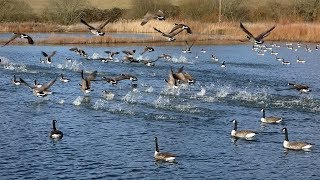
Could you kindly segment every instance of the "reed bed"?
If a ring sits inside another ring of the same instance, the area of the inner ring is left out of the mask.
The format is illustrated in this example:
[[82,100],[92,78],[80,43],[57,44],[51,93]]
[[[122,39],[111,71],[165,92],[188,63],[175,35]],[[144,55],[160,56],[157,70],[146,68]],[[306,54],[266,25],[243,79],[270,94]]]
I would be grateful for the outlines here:
[[[106,32],[127,33],[148,33],[151,38],[117,38],[109,36],[99,37],[94,36],[90,37],[61,37],[57,34],[46,39],[41,39],[36,43],[53,44],[95,44],[118,43],[149,43],[154,42],[156,43],[168,41],[159,33],[154,31],[153,26],[165,32],[169,32],[177,21],[170,19],[163,21],[158,21],[152,20],[142,27],[139,20],[125,20],[123,19],[116,22],[108,24],[104,29]],[[196,21],[189,21],[179,21],[178,23],[188,24],[194,33],[191,35],[183,32],[177,36],[177,41],[181,42],[186,40],[191,41],[195,40],[201,43],[210,42],[221,41],[224,43],[234,43],[245,39],[245,33],[239,28],[239,22],[207,23]],[[314,42],[320,42],[320,23],[278,23],[276,27],[266,39],[270,41],[291,41]],[[62,32],[88,32],[87,27],[80,23],[68,26],[54,24],[38,23],[2,23],[0,26],[0,32]],[[244,26],[255,35],[257,35],[276,24],[272,22],[260,23],[251,23],[243,22]],[[101,23],[93,23],[92,26],[97,26]],[[0,40],[3,42],[6,40]]]

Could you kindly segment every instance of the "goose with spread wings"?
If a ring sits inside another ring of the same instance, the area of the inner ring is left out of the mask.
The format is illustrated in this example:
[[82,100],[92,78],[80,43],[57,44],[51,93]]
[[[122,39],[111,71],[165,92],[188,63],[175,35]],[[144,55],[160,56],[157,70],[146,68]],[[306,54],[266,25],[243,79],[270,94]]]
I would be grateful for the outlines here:
[[141,26],[145,25],[149,20],[154,19],[161,20],[165,20],[165,16],[163,12],[164,11],[159,10],[155,13],[153,13],[147,12],[147,13],[144,17],[141,23]]
[[267,31],[263,32],[257,36],[256,37],[243,26],[242,22],[240,22],[240,27],[247,35],[246,37],[250,40],[248,41],[252,41],[257,44],[263,44],[264,42],[264,40],[263,39],[268,36],[271,32],[276,26],[275,25],[269,29]]
[[34,94],[35,95],[39,97],[44,97],[50,94],[52,94],[52,92],[48,89],[56,82],[57,78],[56,76],[55,78],[47,83],[42,85],[43,86],[32,86],[22,79],[20,78],[21,83],[25,84],[26,85],[31,89],[32,89],[32,90]]
[[34,42],[32,38],[28,35],[23,33],[13,33],[13,36],[8,40],[10,41],[8,41],[3,45],[1,46],[3,47],[10,43],[12,41],[16,39],[17,38],[27,39],[29,45],[30,44],[34,44]]
[[102,32],[102,29],[110,22],[112,18],[110,18],[108,19],[99,26],[96,28],[90,25],[85,21],[82,19],[80,19],[81,23],[82,23],[87,26],[91,33],[98,36],[104,36],[105,34],[105,32]]

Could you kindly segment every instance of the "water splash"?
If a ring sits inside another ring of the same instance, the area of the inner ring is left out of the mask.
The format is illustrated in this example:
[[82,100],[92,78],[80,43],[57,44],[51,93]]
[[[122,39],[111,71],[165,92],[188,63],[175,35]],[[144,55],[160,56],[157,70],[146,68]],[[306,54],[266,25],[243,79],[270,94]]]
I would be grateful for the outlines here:
[[147,93],[152,93],[154,90],[155,89],[151,86],[145,89],[146,94]]
[[162,108],[166,106],[170,105],[170,99],[168,97],[160,96],[159,95],[158,100],[157,98],[154,102],[153,100],[153,104],[154,104],[156,108]]
[[66,60],[64,64],[58,64],[57,68],[58,67],[60,69],[67,69],[75,71],[81,71],[79,70],[83,69],[83,67],[82,62],[78,62],[77,60],[73,60],[69,59],[67,60]]
[[91,59],[96,60],[101,58],[99,54],[97,53],[93,53],[93,55],[88,59]]
[[122,100],[130,103],[134,103],[140,100],[141,97],[139,91],[137,89],[133,89],[133,90],[127,93],[122,99]]
[[206,90],[202,85],[201,88],[200,92],[197,92],[197,96],[201,96],[201,97],[205,95],[206,94]]
[[107,101],[100,99],[98,100],[94,103],[93,107],[95,110],[104,109],[105,109],[106,104],[105,106],[106,102]]
[[179,58],[173,57],[171,59],[167,59],[167,61],[170,61],[174,63],[180,63],[189,64],[193,64],[193,62],[188,60],[184,55],[180,55],[180,57]]

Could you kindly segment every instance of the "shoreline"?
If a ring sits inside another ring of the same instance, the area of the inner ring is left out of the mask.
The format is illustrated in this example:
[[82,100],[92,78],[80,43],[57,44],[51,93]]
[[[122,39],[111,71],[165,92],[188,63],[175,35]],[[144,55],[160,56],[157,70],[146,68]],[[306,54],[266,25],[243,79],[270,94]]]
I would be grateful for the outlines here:
[[[86,44],[95,45],[93,44],[101,45],[134,44],[138,43],[145,44],[171,44],[169,45],[181,44],[187,41],[196,41],[195,44],[245,44],[248,42],[240,42],[240,40],[245,40],[245,33],[239,28],[239,22],[207,23],[203,23],[195,21],[181,22],[189,25],[192,29],[194,33],[190,35],[186,34],[176,35],[177,42],[169,42],[158,33],[153,30],[153,27],[157,27],[165,32],[169,31],[173,26],[176,21],[168,19],[164,22],[152,21],[142,27],[139,20],[121,20],[107,25],[104,30],[107,35],[100,37],[93,35],[80,23],[68,26],[46,23],[35,23],[31,22],[19,23],[0,23],[0,33],[2,34],[15,32],[30,33],[53,33],[47,38],[41,38],[35,42],[35,44],[54,45],[62,44],[66,45],[73,44],[85,45]],[[273,32],[264,40],[267,42],[295,42],[316,43],[320,42],[320,23],[275,23],[271,22],[259,23],[250,23],[242,22],[255,35],[259,34],[275,24],[277,25]],[[108,33],[144,34],[151,36],[147,38],[121,37],[116,37],[108,36]],[[89,37],[65,36],[59,36],[59,33],[80,33],[89,34]],[[21,44],[25,43],[19,40],[11,42],[11,44]],[[1,38],[0,43],[5,43],[8,39]],[[92,23],[94,27],[100,22]]]

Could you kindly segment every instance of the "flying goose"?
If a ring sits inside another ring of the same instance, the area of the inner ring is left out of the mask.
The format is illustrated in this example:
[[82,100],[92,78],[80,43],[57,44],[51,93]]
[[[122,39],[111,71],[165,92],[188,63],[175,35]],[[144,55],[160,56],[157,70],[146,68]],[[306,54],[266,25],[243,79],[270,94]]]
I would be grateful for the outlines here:
[[56,128],[56,126],[57,120],[53,120],[52,125],[53,123],[53,129],[50,133],[50,138],[55,139],[57,140],[62,138],[63,137],[63,133],[59,130]]
[[247,140],[251,140],[256,134],[254,131],[250,130],[243,130],[237,131],[237,121],[235,120],[233,120],[234,128],[231,132],[231,136],[237,138],[242,138]]
[[88,57],[88,55],[84,50],[80,49],[76,48],[78,47],[72,47],[74,48],[70,48],[69,50],[74,52],[79,55],[83,57]]
[[154,27],[153,29],[158,32],[162,34],[162,36],[167,38],[169,42],[170,41],[174,41],[177,39],[173,37],[175,36],[183,31],[184,29],[181,28],[169,33],[165,33]]
[[160,54],[162,55],[158,56],[158,58],[171,59],[173,57],[171,55],[165,54]]
[[149,46],[145,46],[144,50],[139,54],[142,55],[146,52],[153,52],[154,50],[154,48]]
[[187,41],[185,41],[186,45],[186,49],[182,51],[185,53],[191,53],[191,49],[195,42],[194,40],[190,46]]
[[17,79],[16,80],[16,75],[14,75],[12,81],[13,84],[16,85],[20,85],[21,83],[21,81]]
[[23,83],[29,87],[31,89],[32,89],[34,95],[39,96],[37,97],[42,97],[46,96],[50,94],[52,94],[52,92],[48,89],[56,82],[57,78],[57,77],[55,78],[49,82],[39,87],[35,86],[32,86],[30,85],[22,79],[20,78],[21,83]]
[[46,52],[42,51],[41,52],[44,57],[45,57],[45,61],[43,62],[50,64],[52,63],[51,59],[56,53],[56,51],[53,51],[49,56]]
[[289,82],[288,85],[293,87],[289,89],[295,89],[299,91],[300,92],[310,92],[311,90],[309,86],[307,85],[295,83]]
[[137,77],[134,76],[130,74],[120,74],[122,75],[111,77],[102,77],[103,80],[113,85],[117,85],[118,82],[122,80],[127,80],[136,81],[138,80]]
[[309,143],[301,142],[290,142],[288,138],[288,132],[287,128],[283,128],[282,130],[285,134],[285,140],[283,142],[283,147],[288,149],[297,150],[304,150],[308,151],[313,145]]
[[35,79],[34,82],[34,87],[39,88],[43,85],[39,83],[38,83]]
[[175,23],[174,25],[175,25],[171,30],[169,33],[169,34],[172,33],[178,29],[183,29],[187,31],[187,33],[192,34],[192,30],[191,29],[188,25]]
[[268,117],[265,116],[265,111],[266,110],[262,109],[261,110],[263,114],[261,120],[261,122],[266,123],[272,123],[270,124],[275,123],[280,123],[282,120],[282,118],[278,117],[272,117],[274,116]]
[[136,51],[137,50],[131,50],[133,51],[128,50],[124,50],[122,51],[125,55],[126,53],[126,56],[131,57],[133,57]]
[[97,75],[97,71],[95,71],[91,73],[86,77],[84,77],[84,73],[82,69],[81,74],[81,84],[79,84],[81,89],[85,94],[90,92],[92,91],[91,88],[91,81],[95,80],[95,79]]
[[155,142],[155,147],[156,145],[155,150],[154,157],[156,161],[174,162],[175,161],[175,157],[176,157],[174,154],[166,152],[160,152],[159,149],[157,137],[154,138]]
[[113,57],[118,54],[120,53],[118,52],[105,51],[103,51],[109,55],[109,56],[105,58],[101,58],[99,59],[103,62],[106,62],[113,61],[114,58]]
[[170,69],[168,77],[169,75],[169,79],[164,81],[168,82],[167,83],[169,87],[177,87],[177,80],[175,79],[173,73],[174,75],[172,67],[170,65]]
[[263,44],[264,42],[263,38],[267,37],[276,26],[275,25],[269,29],[267,31],[263,32],[257,36],[255,38],[243,25],[241,21],[240,24],[240,28],[248,35],[246,36],[250,41],[254,41],[254,43],[259,44]]
[[60,74],[60,81],[63,82],[69,82],[71,80],[67,78],[62,74]]
[[81,23],[82,23],[87,26],[91,33],[98,36],[104,36],[105,34],[105,32],[102,32],[103,28],[110,22],[112,18],[110,18],[108,19],[99,26],[96,28],[90,25],[85,21],[82,19],[80,19]]
[[148,12],[145,14],[143,19],[141,23],[141,26],[145,25],[149,20],[154,19],[161,20],[165,20],[165,16],[163,12],[160,10],[159,9],[156,13],[152,13]]
[[9,41],[8,41],[3,45],[1,46],[4,47],[5,46],[12,41],[17,38],[24,38],[22,39],[26,38],[27,39],[29,44],[34,44],[34,41],[33,40],[29,35],[20,33],[13,33],[13,35]]
[[176,72],[178,73],[174,73],[173,76],[177,81],[178,82],[180,82],[181,84],[181,82],[190,84],[194,83],[194,81],[190,74],[189,74],[186,72],[185,72],[183,68],[185,67],[183,66],[181,67],[180,67],[178,71]]

